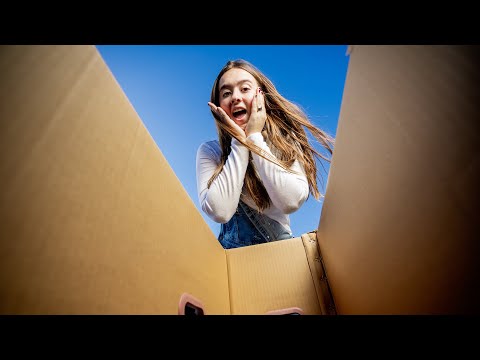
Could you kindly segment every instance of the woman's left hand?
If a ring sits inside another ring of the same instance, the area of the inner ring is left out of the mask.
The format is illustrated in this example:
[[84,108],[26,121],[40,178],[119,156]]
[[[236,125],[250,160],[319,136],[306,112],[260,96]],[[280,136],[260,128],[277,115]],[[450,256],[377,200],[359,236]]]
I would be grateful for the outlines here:
[[264,127],[266,120],[266,113],[265,106],[264,95],[260,88],[258,88],[257,93],[254,97],[251,107],[249,120],[245,129],[245,133],[247,137],[251,134],[257,132],[261,133]]

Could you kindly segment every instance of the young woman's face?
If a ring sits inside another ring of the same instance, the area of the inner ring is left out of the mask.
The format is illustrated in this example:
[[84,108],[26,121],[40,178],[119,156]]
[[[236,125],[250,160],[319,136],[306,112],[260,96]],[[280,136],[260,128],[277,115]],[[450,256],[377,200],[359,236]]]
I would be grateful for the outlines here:
[[251,113],[251,107],[256,91],[259,86],[254,77],[248,72],[242,69],[233,68],[223,74],[219,81],[219,105],[235,123],[245,130],[247,124]]

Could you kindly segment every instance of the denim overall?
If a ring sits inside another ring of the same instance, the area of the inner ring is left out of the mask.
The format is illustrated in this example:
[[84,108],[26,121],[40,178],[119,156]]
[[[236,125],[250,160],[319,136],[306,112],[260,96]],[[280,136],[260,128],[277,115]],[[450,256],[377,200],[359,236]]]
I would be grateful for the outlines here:
[[218,236],[218,240],[225,249],[254,245],[268,242],[293,238],[293,236],[278,222],[260,213],[239,200],[239,204],[235,213],[231,219],[227,223],[221,224],[220,232]]

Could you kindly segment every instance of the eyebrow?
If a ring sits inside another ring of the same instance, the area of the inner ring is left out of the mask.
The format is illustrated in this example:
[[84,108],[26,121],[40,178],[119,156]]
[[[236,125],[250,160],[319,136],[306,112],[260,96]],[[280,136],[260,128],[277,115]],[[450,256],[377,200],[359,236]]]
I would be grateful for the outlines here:
[[[225,83],[220,87],[219,92],[220,92],[225,88],[230,88],[233,86],[227,83]],[[245,80],[241,80],[237,82],[237,85],[240,85],[246,82],[251,83],[249,84],[253,84],[251,80],[247,79],[243,79]]]

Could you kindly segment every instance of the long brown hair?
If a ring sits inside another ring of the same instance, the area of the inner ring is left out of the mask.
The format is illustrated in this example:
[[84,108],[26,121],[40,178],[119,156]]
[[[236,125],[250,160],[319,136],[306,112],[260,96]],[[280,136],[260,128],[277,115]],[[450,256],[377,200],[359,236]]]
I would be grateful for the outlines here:
[[[266,113],[267,117],[263,133],[278,151],[279,156],[278,160],[273,158],[252,143],[236,137],[232,132],[212,110],[212,114],[215,119],[222,154],[220,163],[208,183],[208,188],[221,171],[231,150],[232,135],[234,137],[253,152],[275,163],[288,171],[292,172],[289,168],[297,158],[304,167],[309,186],[310,193],[318,200],[321,195],[317,186],[317,168],[316,159],[323,160],[329,162],[333,151],[334,139],[322,130],[313,125],[308,117],[300,107],[282,96],[277,90],[272,82],[260,71],[254,65],[242,59],[232,61],[228,61],[219,73],[213,85],[211,93],[211,102],[219,107],[219,93],[218,84],[224,73],[233,68],[243,69],[251,74],[256,80],[264,94]],[[247,190],[261,212],[270,206],[271,200],[252,163],[251,153],[244,181]],[[329,156],[325,156],[314,148],[310,143],[304,128],[308,130],[327,152]]]

